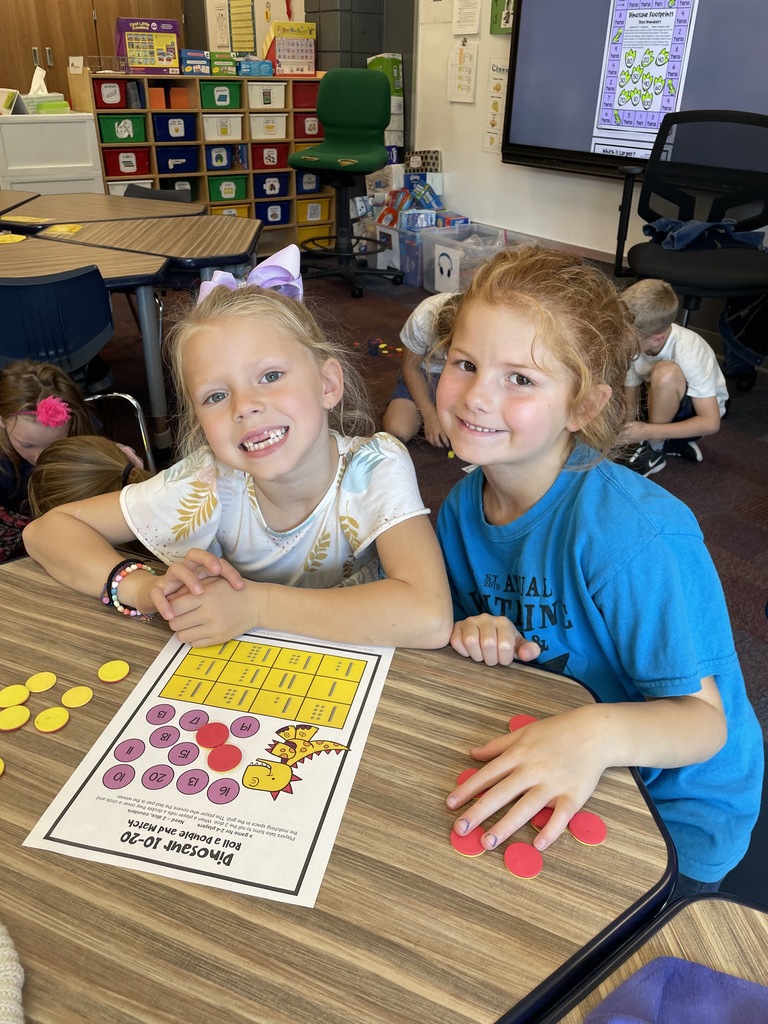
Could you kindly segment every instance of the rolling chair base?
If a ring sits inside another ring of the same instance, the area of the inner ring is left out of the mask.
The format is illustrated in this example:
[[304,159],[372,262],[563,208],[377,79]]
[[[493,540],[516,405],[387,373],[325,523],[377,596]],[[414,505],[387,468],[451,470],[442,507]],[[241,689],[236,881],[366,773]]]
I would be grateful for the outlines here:
[[387,248],[380,240],[367,237],[354,237],[350,240],[344,236],[330,235],[312,238],[305,241],[300,246],[302,253],[302,273],[307,280],[324,277],[340,277],[348,282],[353,297],[358,298],[363,295],[363,282],[359,279],[367,276],[388,278],[396,285],[402,285],[404,278],[403,272],[395,268],[375,268],[367,266],[367,256],[382,252]]

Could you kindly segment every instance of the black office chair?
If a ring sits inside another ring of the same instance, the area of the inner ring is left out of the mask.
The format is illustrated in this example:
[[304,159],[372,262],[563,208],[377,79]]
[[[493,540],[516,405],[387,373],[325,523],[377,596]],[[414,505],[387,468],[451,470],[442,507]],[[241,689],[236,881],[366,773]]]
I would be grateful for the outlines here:
[[[0,347],[0,369],[12,360],[27,359],[55,364],[69,374],[84,391],[104,390],[112,385],[108,369],[98,355],[112,337],[114,330],[109,292],[97,267],[91,266],[54,274],[29,278],[0,278],[0,321],[2,328]],[[89,365],[97,361],[100,365],[99,379],[95,380]]]
[[130,183],[125,187],[124,196],[130,198],[138,198],[191,203],[192,199],[192,194],[191,189],[154,189],[134,183]]
[[662,218],[710,223],[734,220],[733,232],[749,231],[768,225],[768,115],[728,110],[695,110],[668,114],[664,116],[646,167],[626,167],[614,269],[616,276],[634,275],[639,278],[659,278],[667,281],[682,298],[684,325],[703,298],[730,298],[768,293],[768,253],[749,247],[695,248],[664,248],[659,239],[633,245],[627,253],[628,272],[624,267],[624,253],[635,180],[641,173],[643,177],[637,208],[638,215],[650,225]]
[[354,298],[363,294],[362,279],[365,275],[390,278],[394,284],[402,284],[404,276],[400,270],[368,268],[366,255],[383,251],[384,245],[375,238],[362,238],[353,236],[350,204],[365,175],[380,169],[387,163],[388,156],[383,135],[391,116],[391,97],[388,79],[382,72],[374,69],[339,68],[330,70],[321,79],[317,100],[317,115],[323,130],[323,141],[289,155],[288,162],[291,167],[317,174],[321,183],[332,186],[336,193],[336,233],[305,240],[300,247],[306,257],[302,260],[304,277],[340,277],[348,281]]

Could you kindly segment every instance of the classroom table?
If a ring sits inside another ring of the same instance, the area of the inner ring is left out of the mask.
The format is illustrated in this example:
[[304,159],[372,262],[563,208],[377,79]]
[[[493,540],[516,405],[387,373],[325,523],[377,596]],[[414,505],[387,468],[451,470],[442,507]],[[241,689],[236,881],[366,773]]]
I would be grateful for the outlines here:
[[[471,763],[466,751],[484,738],[507,729],[510,714],[550,715],[593,699],[579,683],[525,666],[489,668],[461,658],[452,651],[396,650],[315,906],[304,908],[21,846],[23,840],[170,636],[163,620],[142,623],[105,609],[97,600],[64,589],[28,558],[0,566],[0,612],[5,638],[0,654],[1,682],[12,685],[43,669],[58,674],[55,688],[29,697],[32,714],[58,703],[57,690],[76,683],[92,685],[95,697],[59,733],[41,734],[30,724],[0,736],[5,771],[0,780],[2,898],[0,921],[7,927],[26,973],[24,1000],[27,1024],[104,1021],[113,1024],[207,1024],[214,1019],[234,1024],[487,1024],[529,1021],[645,923],[669,895],[674,857],[667,839],[630,769],[610,769],[587,805],[606,820],[610,835],[601,847],[587,848],[564,834],[545,856],[545,869],[536,879],[520,880],[507,873],[500,852],[461,858],[448,842],[453,817],[444,802],[459,772]],[[110,658],[126,659],[131,675],[116,685],[99,684],[95,669]],[[533,828],[527,824],[518,837],[531,842]]]
[[0,189],[0,214],[5,213],[39,196],[39,193],[35,192],[18,191],[11,189]]
[[54,224],[72,222],[87,223],[96,221],[130,219],[188,218],[203,214],[206,208],[204,204],[136,198],[94,193],[63,193],[43,195],[31,199],[21,207],[9,210],[0,215],[0,227],[16,229],[33,232]]
[[164,257],[88,246],[67,246],[33,237],[26,237],[20,241],[0,246],[0,278],[25,278],[42,276],[92,265],[98,266],[108,288],[135,291],[149,392],[150,412],[153,428],[155,445],[161,449],[170,447],[171,440],[167,420],[167,401],[165,392],[157,315],[153,286],[169,262]]
[[766,971],[766,951],[768,947],[768,914],[766,910],[728,896],[702,895],[673,903],[600,970],[592,980],[580,987],[559,1007],[541,1018],[541,1024],[581,1024],[592,1010],[620,985],[646,964],[659,957],[673,957],[701,964],[714,970],[764,985],[768,983]]
[[166,256],[174,267],[189,269],[242,264],[250,261],[261,233],[262,223],[257,219],[209,215],[179,221],[167,220],[127,220],[62,224],[40,231],[40,238]]

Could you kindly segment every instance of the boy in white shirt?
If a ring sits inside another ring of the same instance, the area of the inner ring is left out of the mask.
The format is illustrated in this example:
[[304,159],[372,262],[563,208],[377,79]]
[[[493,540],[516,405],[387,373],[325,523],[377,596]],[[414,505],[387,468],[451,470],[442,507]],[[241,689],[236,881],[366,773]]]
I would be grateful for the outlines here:
[[673,322],[678,312],[678,298],[671,286],[662,280],[645,279],[627,288],[620,296],[634,316],[634,324],[640,336],[640,353],[632,362],[627,377],[627,421],[623,434],[625,441],[636,444],[635,450],[621,461],[644,476],[654,475],[666,466],[666,456],[681,457],[693,462],[701,462],[703,458],[697,439],[717,432],[727,407],[728,395],[725,379],[712,348],[699,334]]

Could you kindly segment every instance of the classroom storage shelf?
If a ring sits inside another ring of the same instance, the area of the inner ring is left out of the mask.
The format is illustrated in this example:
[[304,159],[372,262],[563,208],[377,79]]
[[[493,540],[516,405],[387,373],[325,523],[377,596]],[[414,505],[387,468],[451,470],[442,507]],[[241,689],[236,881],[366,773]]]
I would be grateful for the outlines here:
[[332,189],[321,185],[316,175],[291,169],[287,162],[289,154],[322,139],[322,128],[315,112],[319,79],[259,78],[218,79],[199,76],[175,78],[86,72],[79,81],[69,76],[74,107],[95,115],[105,187],[109,193],[122,194],[129,182],[139,182],[148,187],[164,189],[190,188],[193,200],[206,204],[210,213],[262,219],[264,229],[258,250],[266,255],[287,244],[333,233],[335,217],[335,195]]

